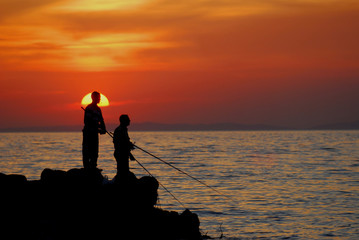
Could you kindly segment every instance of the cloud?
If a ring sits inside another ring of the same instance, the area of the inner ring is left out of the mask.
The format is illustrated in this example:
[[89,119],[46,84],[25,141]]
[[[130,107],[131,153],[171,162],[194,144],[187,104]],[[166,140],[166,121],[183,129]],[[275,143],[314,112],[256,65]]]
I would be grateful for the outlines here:
[[140,7],[148,2],[147,0],[120,0],[122,1],[114,0],[70,0],[72,1],[67,1],[60,5],[55,8],[60,11],[75,12],[94,12],[110,10],[116,9],[123,10],[129,10]]
[[4,0],[0,0],[0,20],[5,19],[11,17],[18,16],[25,13],[29,11],[36,10],[42,7],[50,5],[56,3],[65,1],[63,0],[30,0],[32,1],[26,0],[10,0],[12,1]]
[[268,68],[275,66],[292,67],[316,65],[323,61],[334,66],[337,59],[345,60],[340,65],[346,64],[356,66],[358,48],[354,40],[358,38],[353,23],[358,22],[358,4],[353,0],[339,1],[318,1],[300,0],[296,1],[270,0],[243,1],[237,0],[212,1],[208,0],[192,1],[136,1],[129,3],[110,0],[103,1],[100,8],[100,1],[94,0],[88,1],[86,7],[80,8],[82,0],[70,1],[51,0],[37,1],[6,1],[3,9],[7,9],[9,13],[6,24],[0,25],[3,36],[0,42],[0,62],[7,68],[41,68],[71,71],[76,69],[82,71],[93,70],[156,69],[243,69],[263,67]]

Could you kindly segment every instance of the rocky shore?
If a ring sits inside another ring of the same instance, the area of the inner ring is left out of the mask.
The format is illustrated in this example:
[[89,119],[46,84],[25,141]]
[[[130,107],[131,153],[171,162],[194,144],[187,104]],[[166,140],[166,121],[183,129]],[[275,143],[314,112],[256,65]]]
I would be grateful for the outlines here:
[[112,239],[152,239],[175,240],[180,239],[197,240],[202,238],[199,229],[200,222],[197,215],[187,210],[181,213],[161,209],[156,207],[158,196],[158,183],[155,178],[146,176],[139,179],[133,174],[127,180],[115,179],[109,182],[98,169],[89,170],[81,169],[72,169],[67,171],[44,169],[39,180],[28,181],[24,175],[7,175],[0,173],[0,184],[2,204],[1,228],[3,236],[10,236],[6,239],[72,240],[93,239],[107,240]]

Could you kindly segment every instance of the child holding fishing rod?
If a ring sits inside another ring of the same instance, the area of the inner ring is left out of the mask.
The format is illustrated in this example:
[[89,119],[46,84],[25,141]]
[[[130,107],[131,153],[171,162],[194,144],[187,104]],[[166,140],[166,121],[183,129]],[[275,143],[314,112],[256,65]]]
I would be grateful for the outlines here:
[[132,151],[134,149],[134,145],[130,140],[128,133],[128,127],[130,124],[130,119],[128,115],[122,114],[119,119],[120,123],[120,124],[115,130],[113,137],[113,141],[115,149],[114,156],[116,160],[117,164],[117,176],[121,179],[125,180],[128,178],[129,174],[129,159],[134,160],[136,160],[135,159],[131,153],[131,149]]

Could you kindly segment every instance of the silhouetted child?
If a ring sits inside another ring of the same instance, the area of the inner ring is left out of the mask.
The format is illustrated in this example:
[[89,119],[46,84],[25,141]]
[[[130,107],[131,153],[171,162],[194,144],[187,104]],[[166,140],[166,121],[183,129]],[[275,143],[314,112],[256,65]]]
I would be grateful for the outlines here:
[[99,138],[98,133],[103,134],[107,133],[101,109],[96,105],[100,102],[101,98],[101,94],[95,91],[91,95],[92,103],[87,106],[85,110],[84,118],[83,139],[83,146],[82,150],[83,156],[83,165],[85,169],[93,168],[97,168],[97,163],[99,147]]
[[130,119],[128,115],[121,115],[119,119],[120,123],[120,124],[115,130],[113,140],[114,145],[115,149],[114,156],[116,160],[117,164],[117,176],[121,179],[127,179],[129,175],[129,159],[131,156],[131,160],[134,160],[132,155],[131,150],[135,149],[133,144],[130,140],[128,133],[128,128],[127,128],[130,124]]

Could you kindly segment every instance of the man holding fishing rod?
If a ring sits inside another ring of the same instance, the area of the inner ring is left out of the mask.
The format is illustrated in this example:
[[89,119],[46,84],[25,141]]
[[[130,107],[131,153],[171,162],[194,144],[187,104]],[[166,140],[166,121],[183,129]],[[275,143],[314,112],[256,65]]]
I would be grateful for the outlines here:
[[91,93],[92,103],[88,105],[85,109],[84,119],[83,138],[83,147],[82,151],[83,155],[83,165],[85,169],[93,169],[97,168],[97,163],[99,147],[99,138],[98,133],[102,134],[106,134],[107,131],[106,128],[100,107],[98,105],[101,99],[101,94],[95,91]]

